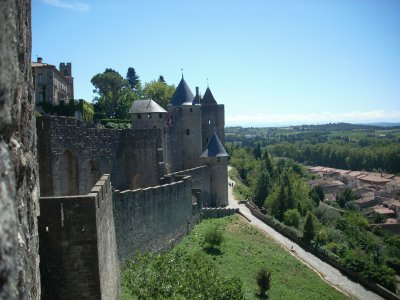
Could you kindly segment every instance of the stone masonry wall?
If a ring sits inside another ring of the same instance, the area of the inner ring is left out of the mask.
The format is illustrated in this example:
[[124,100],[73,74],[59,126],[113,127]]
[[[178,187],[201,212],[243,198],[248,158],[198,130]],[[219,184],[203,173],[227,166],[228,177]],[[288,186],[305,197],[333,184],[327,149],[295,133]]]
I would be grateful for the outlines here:
[[73,180],[77,180],[77,190],[75,194],[84,194],[88,193],[101,174],[111,174],[111,179],[114,187],[121,189],[147,187],[157,185],[164,169],[159,165],[163,162],[160,134],[159,130],[153,129],[135,131],[128,129],[124,130],[102,129],[97,129],[93,126],[88,125],[75,118],[59,117],[40,117],[37,122],[40,176],[40,180],[43,184],[40,189],[43,196],[71,195],[65,188],[69,181],[64,178],[66,169],[63,165],[64,156],[67,151],[74,166],[72,168],[77,173]]
[[165,176],[171,177],[178,176],[191,176],[192,189],[196,189],[201,191],[201,203],[200,207],[207,207],[211,205],[210,198],[210,171],[209,167],[205,166],[195,168],[172,173]]
[[191,228],[193,221],[191,191],[191,182],[189,177],[185,177],[179,181],[159,186],[144,189],[121,191],[114,192],[114,215],[118,252],[118,257],[122,261],[131,257],[137,251],[149,251],[156,252],[168,248],[177,242],[182,236],[186,235],[189,228]]
[[40,265],[42,286],[42,299],[119,299],[120,294],[119,267],[117,256],[116,242],[113,218],[112,199],[112,191],[109,176],[103,176],[93,188],[88,195],[80,196],[48,197],[40,198],[41,215],[39,219],[40,253],[41,261]]
[[31,2],[19,0],[2,0],[0,4],[0,299],[40,299],[40,291],[37,218],[39,213],[38,204],[39,191],[38,172],[36,156],[36,136],[34,112],[34,99],[31,70]]

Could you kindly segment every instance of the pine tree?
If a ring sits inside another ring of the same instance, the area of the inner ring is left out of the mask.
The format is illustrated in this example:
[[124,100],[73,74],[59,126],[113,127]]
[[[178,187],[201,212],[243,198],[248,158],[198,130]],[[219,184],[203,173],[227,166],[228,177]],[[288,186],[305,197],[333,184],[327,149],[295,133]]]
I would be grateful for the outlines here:
[[277,218],[279,221],[283,221],[284,219],[284,213],[286,209],[286,197],[285,193],[284,184],[281,184],[280,189],[280,191],[278,195],[278,213]]
[[254,202],[259,208],[263,205],[265,200],[268,195],[270,186],[270,176],[267,170],[265,169],[258,174],[254,190]]
[[138,91],[140,86],[140,81],[139,77],[136,72],[134,68],[133,67],[129,67],[127,72],[126,79],[128,81],[129,85],[133,91]]
[[304,240],[308,242],[312,240],[315,236],[315,226],[313,217],[311,213],[309,213],[306,219],[306,223],[305,221],[303,236]]
[[261,159],[261,150],[260,143],[257,143],[257,147],[253,149],[253,154],[254,158],[259,159]]

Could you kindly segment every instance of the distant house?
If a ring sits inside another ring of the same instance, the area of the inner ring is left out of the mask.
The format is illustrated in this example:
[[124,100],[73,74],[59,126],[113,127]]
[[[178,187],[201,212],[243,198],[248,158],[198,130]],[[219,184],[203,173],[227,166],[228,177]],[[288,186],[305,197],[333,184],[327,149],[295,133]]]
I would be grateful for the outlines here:
[[366,176],[364,176],[358,179],[361,181],[361,182],[375,186],[383,186],[392,181],[393,180],[374,174],[369,174]]
[[360,198],[362,199],[355,200],[355,203],[362,209],[376,205],[377,203],[375,196],[367,196],[369,197]]
[[66,102],[74,98],[73,84],[73,80],[71,67],[71,63],[60,63],[59,71],[54,65],[43,63],[43,58],[38,57],[37,61],[32,63],[32,69],[35,93],[35,98],[36,104],[45,102],[57,105],[62,101]]
[[321,185],[322,188],[325,194],[337,194],[345,190],[347,186],[342,182],[341,181],[333,180],[330,178],[325,178],[325,177],[321,179],[317,179],[308,181],[308,184],[313,187],[316,186]]

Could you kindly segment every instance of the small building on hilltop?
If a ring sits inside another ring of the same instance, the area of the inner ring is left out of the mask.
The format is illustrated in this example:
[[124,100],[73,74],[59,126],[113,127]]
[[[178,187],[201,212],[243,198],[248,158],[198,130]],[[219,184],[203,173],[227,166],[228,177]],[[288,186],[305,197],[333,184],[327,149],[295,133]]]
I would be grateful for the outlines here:
[[32,70],[36,104],[44,102],[50,103],[57,106],[62,101],[67,102],[72,99],[74,99],[73,80],[72,73],[72,67],[71,63],[60,63],[59,71],[54,65],[44,63],[42,57],[38,57],[36,62],[32,62]]

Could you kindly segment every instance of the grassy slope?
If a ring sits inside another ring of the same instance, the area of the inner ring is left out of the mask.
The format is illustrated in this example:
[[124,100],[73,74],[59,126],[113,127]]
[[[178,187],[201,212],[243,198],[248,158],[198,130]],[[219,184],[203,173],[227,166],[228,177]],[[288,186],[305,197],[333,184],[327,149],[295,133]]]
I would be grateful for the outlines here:
[[271,287],[269,293],[270,299],[347,299],[347,297],[326,283],[315,273],[288,253],[279,245],[260,231],[249,225],[238,216],[224,218],[208,220],[204,221],[195,227],[191,234],[187,237],[178,245],[174,249],[184,249],[188,251],[204,251],[201,246],[203,233],[211,226],[219,226],[224,233],[224,241],[220,248],[222,253],[209,253],[208,255],[215,261],[222,272],[227,275],[241,277],[246,299],[256,299],[255,294],[257,287],[255,282],[254,275],[260,266],[264,265],[272,272]]

